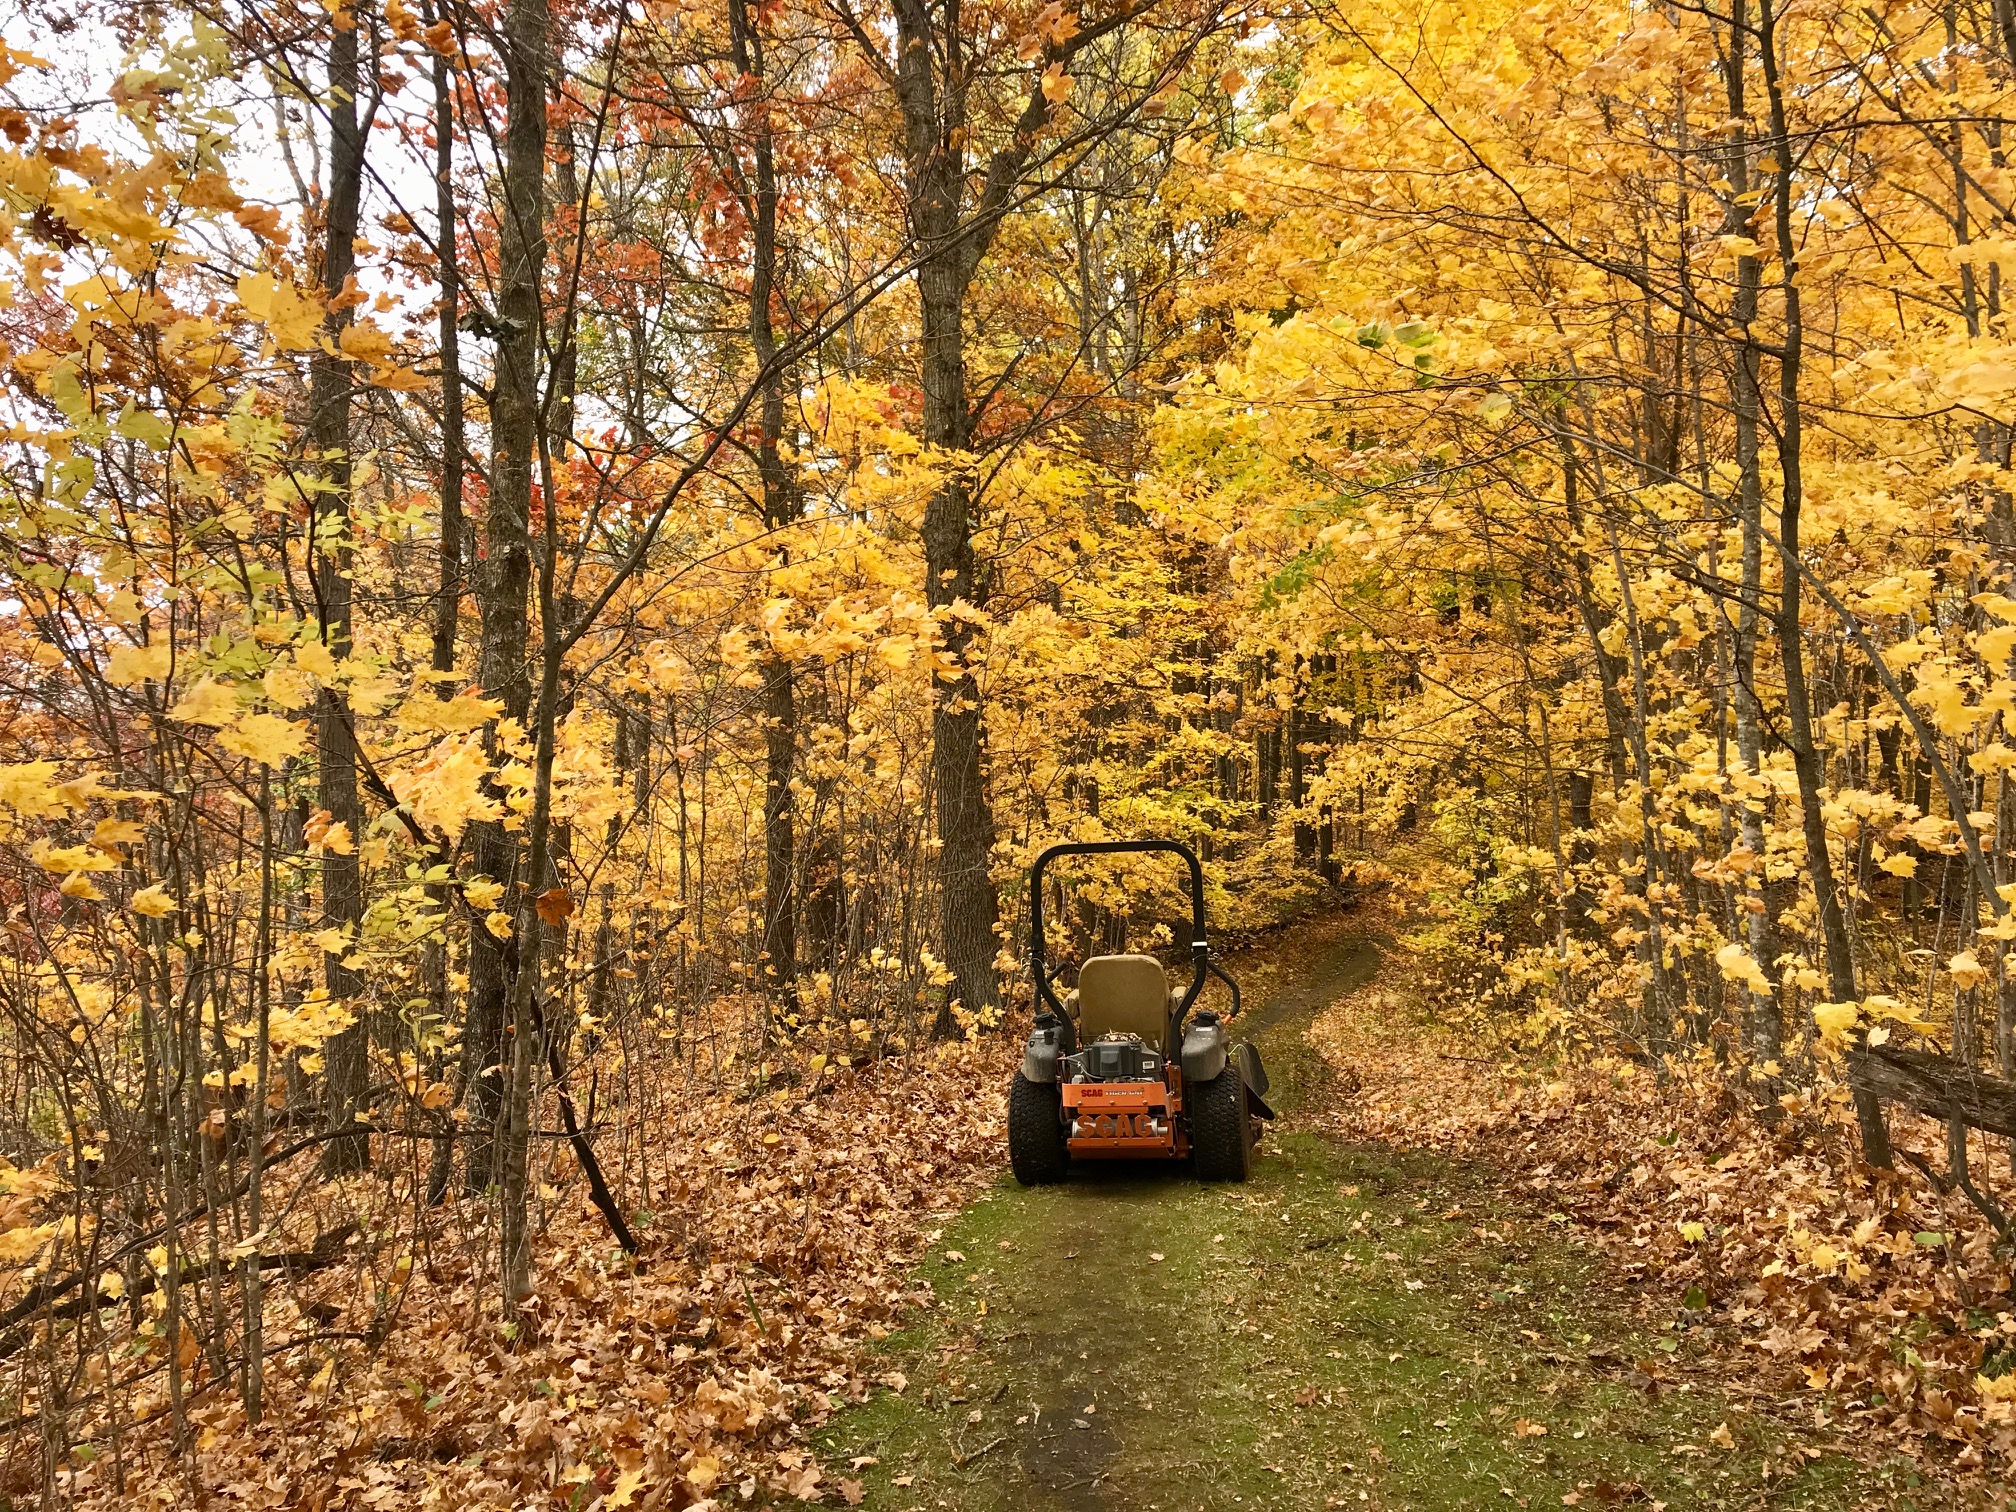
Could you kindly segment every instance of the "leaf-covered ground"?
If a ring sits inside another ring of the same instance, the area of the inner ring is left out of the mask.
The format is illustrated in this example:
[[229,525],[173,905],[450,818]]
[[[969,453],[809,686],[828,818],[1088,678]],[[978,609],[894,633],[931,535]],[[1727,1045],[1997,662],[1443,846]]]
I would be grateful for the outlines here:
[[[844,1499],[884,1509],[1101,1509],[1604,1507],[1926,1508],[1953,1506],[1962,1494],[1907,1455],[1855,1443],[1810,1402],[1755,1389],[1714,1335],[1691,1325],[1681,1297],[1664,1309],[1635,1296],[1621,1269],[1505,1180],[1495,1164],[1321,1132],[1361,1090],[1314,1048],[1339,1039],[1338,1015],[1374,1011],[1373,1039],[1400,1031],[1390,993],[1356,992],[1380,960],[1372,940],[1344,936],[1279,969],[1266,1005],[1251,1015],[1287,1112],[1246,1188],[1200,1187],[1179,1169],[1106,1168],[1045,1191],[1000,1184],[934,1237],[925,1273],[940,1298],[929,1319],[883,1346],[876,1399],[832,1422],[815,1441]],[[1321,1036],[1308,1033],[1317,1011],[1340,997]]]
[[[1304,925],[1236,963],[1284,1114],[1245,1188],[1205,1187],[1170,1166],[1087,1169],[1060,1188],[1025,1192],[1006,1180],[999,1109],[1015,1045],[1002,1036],[760,1092],[692,1097],[662,1124],[644,1266],[623,1265],[578,1200],[552,1198],[535,1336],[508,1342],[486,1317],[480,1243],[442,1244],[407,1286],[377,1347],[291,1346],[256,1430],[222,1390],[197,1396],[189,1452],[171,1455],[160,1415],[77,1456],[55,1481],[80,1506],[690,1508],[852,1503],[895,1511],[1582,1506],[1931,1509],[2003,1506],[2009,1408],[1998,1394],[2006,1277],[1959,1202],[1845,1165],[1823,1102],[1768,1125],[1731,1111],[1713,1074],[1656,1077],[1595,1058],[1539,1070],[1477,1054],[1422,1006],[1423,971],[1367,912]],[[326,1271],[314,1305],[338,1332],[373,1306]],[[26,1496],[31,1465],[0,1493]]]

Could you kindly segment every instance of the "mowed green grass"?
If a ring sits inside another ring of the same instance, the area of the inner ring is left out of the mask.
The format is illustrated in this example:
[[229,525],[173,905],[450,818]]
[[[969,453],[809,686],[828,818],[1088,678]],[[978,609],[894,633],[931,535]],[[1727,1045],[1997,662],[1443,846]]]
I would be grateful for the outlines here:
[[1291,1014],[1274,1014],[1261,1042],[1288,1114],[1245,1187],[1202,1187],[1178,1167],[1130,1166],[1081,1171],[1062,1187],[1025,1191],[1005,1182],[945,1227],[926,1266],[941,1305],[884,1345],[878,1372],[905,1382],[836,1417],[818,1437],[822,1460],[874,1509],[1038,1512],[1066,1509],[1390,1508],[1930,1508],[1951,1505],[1905,1462],[1861,1465],[1799,1404],[1732,1398],[1686,1328],[1646,1326],[1604,1280],[1600,1264],[1542,1214],[1500,1197],[1485,1172],[1419,1154],[1349,1146],[1293,1128],[1293,1110],[1324,1073],[1300,1039],[1306,983]]

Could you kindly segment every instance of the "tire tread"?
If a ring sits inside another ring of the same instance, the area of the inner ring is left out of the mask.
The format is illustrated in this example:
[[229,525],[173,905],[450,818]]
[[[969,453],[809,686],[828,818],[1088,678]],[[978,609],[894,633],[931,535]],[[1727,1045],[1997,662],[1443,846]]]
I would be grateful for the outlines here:
[[1250,1170],[1251,1148],[1244,1085],[1235,1066],[1228,1064],[1216,1078],[1184,1088],[1193,1158],[1196,1175],[1203,1181],[1245,1182]]
[[1011,1086],[1009,1098],[1008,1132],[1011,1169],[1017,1181],[1024,1186],[1052,1184],[1065,1179],[1069,1157],[1060,1115],[1061,1099],[1056,1087],[1030,1082],[1018,1071]]

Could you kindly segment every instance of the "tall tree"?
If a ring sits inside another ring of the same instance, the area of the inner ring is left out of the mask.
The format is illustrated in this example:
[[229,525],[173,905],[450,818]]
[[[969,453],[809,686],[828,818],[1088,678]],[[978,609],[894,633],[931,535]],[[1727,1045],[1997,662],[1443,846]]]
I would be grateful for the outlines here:
[[[464,537],[467,530],[463,498],[467,466],[465,404],[460,363],[461,270],[458,264],[458,212],[454,181],[456,132],[455,83],[448,57],[438,50],[430,63],[433,103],[436,242],[434,250],[439,305],[436,319],[440,374],[439,558],[429,663],[436,677],[435,694],[444,699],[451,696],[465,584]],[[436,934],[427,945],[424,969],[428,996],[438,1027],[445,1029],[451,1018],[448,943],[445,934]],[[452,1176],[453,1138],[438,1137],[430,1161],[428,1200],[438,1203],[445,1195]],[[446,916],[450,902],[445,884],[429,883],[429,901]],[[431,2],[421,12],[430,25],[438,24]],[[457,1073],[458,1091],[467,1094],[466,1074]]]
[[[330,342],[317,350],[311,362],[309,433],[320,478],[311,511],[315,591],[322,640],[337,663],[351,656],[352,642],[351,417],[353,376],[339,343],[352,318],[348,290],[355,270],[366,135],[359,113],[359,26],[354,13],[338,12],[330,38],[327,70],[329,141],[322,244],[322,288],[329,305]],[[323,927],[343,931],[344,943],[324,954],[324,981],[331,999],[357,1005],[365,987],[361,974],[346,962],[363,917],[362,878],[356,844],[361,825],[355,733],[341,692],[325,683],[316,700],[317,800],[332,834],[341,826],[351,843],[325,846],[322,857]],[[354,1023],[331,1042],[327,1051],[326,1114],[331,1132],[347,1131],[362,1112],[367,1094],[369,1024],[360,1010]],[[363,1138],[338,1137],[325,1146],[324,1170],[335,1174],[368,1165],[369,1145]]]
[[[545,332],[541,284],[546,256],[545,198],[548,92],[552,71],[550,17],[547,0],[509,0],[504,19],[504,54],[507,78],[495,381],[492,402],[492,470],[488,528],[492,577],[486,586],[482,672],[486,691],[505,694],[506,713],[523,721],[530,705],[526,664],[532,485],[542,426],[540,379]],[[530,1289],[531,1263],[527,1190],[532,1088],[542,1058],[534,1025],[540,956],[533,907],[518,906],[520,949],[503,962],[500,1025],[508,1028],[506,1083],[498,1117],[503,1302],[512,1317]],[[542,666],[538,798],[531,829],[529,866],[521,868],[513,840],[500,834],[495,841],[496,878],[529,893],[545,886],[545,807],[550,791],[553,689],[557,674],[552,594],[552,528],[558,501],[545,499],[547,546],[542,575]]]
[[[476,590],[481,623],[477,676],[486,695],[502,702],[502,717],[524,725],[530,711],[531,685],[527,662],[531,571],[531,496],[540,425],[540,362],[543,346],[541,284],[546,251],[544,187],[550,43],[546,0],[509,0],[501,40],[506,73],[506,116],[501,183],[493,387],[490,406],[490,485],[484,524],[485,552]],[[513,973],[522,965],[516,940],[498,935],[481,916],[471,923],[469,1002],[463,1042],[463,1073],[474,1094],[478,1132],[469,1153],[467,1184],[480,1191],[498,1175],[496,1136],[519,1139],[524,1131],[500,1129],[509,1078],[514,1105],[522,1101],[515,1083],[521,1063],[529,1082],[530,1047],[506,1036]],[[518,842],[500,818],[472,824],[471,854],[476,873],[514,895],[523,883]],[[517,1258],[516,1236],[507,1236],[507,1272]]]
[[[739,76],[738,91],[744,94],[749,172],[736,174],[750,233],[749,338],[761,388],[755,444],[764,526],[780,532],[798,515],[800,503],[782,451],[788,368],[779,362],[775,322],[779,291],[777,113],[770,97],[764,39],[747,0],[729,0],[731,59]],[[794,671],[791,658],[772,653],[763,666],[766,772],[763,816],[765,870],[762,954],[769,979],[791,994],[797,972],[796,821],[794,788],[798,725]]]
[[[1035,19],[1035,31],[1010,44],[984,13],[968,13],[958,0],[892,0],[896,54],[891,60],[847,0],[835,4],[864,55],[892,86],[899,113],[908,224],[920,310],[921,437],[942,458],[942,472],[923,513],[925,587],[944,661],[933,686],[931,788],[938,842],[939,932],[953,997],[975,1012],[996,1007],[999,900],[990,873],[995,830],[983,759],[983,707],[977,664],[991,583],[974,550],[979,494],[970,452],[985,399],[970,392],[966,328],[969,294],[1006,217],[1037,188],[1038,170],[1110,132],[1135,114],[1218,21],[1221,6],[1210,4],[1175,28],[1179,44],[1148,67],[1151,83],[1133,90],[1123,81],[1050,149],[1040,145],[1075,87],[1067,67],[1095,42],[1121,31],[1150,7],[1126,5],[1087,25],[1078,9],[1053,5]],[[1035,73],[1019,104],[996,94],[1001,81],[1030,76],[1010,62],[1011,45]],[[952,1028],[949,1006],[938,1017],[938,1033]]]

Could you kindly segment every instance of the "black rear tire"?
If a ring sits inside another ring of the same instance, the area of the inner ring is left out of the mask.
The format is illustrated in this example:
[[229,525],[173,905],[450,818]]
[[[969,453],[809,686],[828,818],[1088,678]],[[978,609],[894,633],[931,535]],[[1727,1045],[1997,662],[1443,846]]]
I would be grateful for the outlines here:
[[1195,1172],[1200,1180],[1243,1182],[1249,1177],[1251,1153],[1245,1085],[1236,1067],[1229,1064],[1211,1081],[1186,1085],[1185,1096]]
[[1061,1096],[1056,1086],[1030,1082],[1019,1071],[1014,1077],[1009,1096],[1008,1131],[1011,1168],[1017,1181],[1024,1186],[1051,1184],[1063,1180],[1068,1168],[1068,1151],[1061,1116]]

